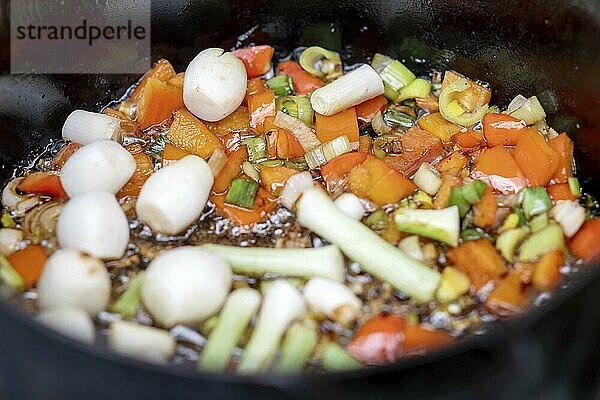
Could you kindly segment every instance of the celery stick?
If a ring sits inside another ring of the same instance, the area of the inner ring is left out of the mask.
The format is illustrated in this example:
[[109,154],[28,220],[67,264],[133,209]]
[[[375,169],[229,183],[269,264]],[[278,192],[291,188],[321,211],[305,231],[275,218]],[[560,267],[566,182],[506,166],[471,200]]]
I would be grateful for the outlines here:
[[298,373],[303,371],[318,341],[318,336],[315,323],[311,320],[305,320],[294,323],[289,329],[284,339],[281,350],[281,357],[275,369],[276,371],[284,373]]

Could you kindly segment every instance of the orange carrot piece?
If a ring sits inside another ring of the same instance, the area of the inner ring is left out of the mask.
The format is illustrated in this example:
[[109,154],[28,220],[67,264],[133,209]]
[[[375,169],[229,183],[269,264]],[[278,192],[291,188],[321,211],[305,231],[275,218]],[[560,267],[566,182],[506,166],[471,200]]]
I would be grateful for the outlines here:
[[520,272],[511,271],[508,275],[498,282],[495,288],[490,294],[485,302],[487,309],[491,312],[501,316],[509,316],[522,311],[528,302],[528,298],[525,294]]
[[166,81],[167,84],[173,86],[180,88],[183,88],[185,75],[185,72],[181,72]]
[[418,354],[432,352],[441,349],[450,345],[454,342],[454,338],[447,333],[441,330],[430,330],[416,324],[406,324],[405,335],[404,352],[410,354]]
[[229,155],[227,163],[216,177],[215,177],[212,189],[216,194],[224,193],[229,187],[231,183],[240,173],[243,162],[247,160],[248,155],[246,146],[242,145],[238,150]]
[[260,182],[263,187],[273,196],[278,197],[286,182],[291,176],[295,175],[299,172],[298,170],[282,166],[266,166],[260,168]]
[[284,61],[278,65],[276,71],[277,75],[285,74],[292,78],[296,94],[301,95],[306,95],[325,85],[319,78],[314,76],[303,70],[299,64],[293,61]]
[[402,137],[402,142],[403,153],[399,155],[388,155],[383,159],[390,167],[408,177],[412,176],[423,162],[431,162],[443,154],[444,150],[441,140],[428,132],[416,126],[414,126],[407,131]]
[[527,126],[524,122],[508,115],[502,114],[489,113],[484,116],[483,121],[483,132],[489,146],[509,146],[516,145],[522,133],[526,130]]
[[16,271],[22,278],[26,287],[34,286],[38,281],[44,268],[47,258],[44,248],[38,244],[31,244],[26,247],[7,256],[7,260]]
[[221,142],[224,147],[225,154],[229,156],[232,153],[236,151],[241,147],[242,137],[241,133],[233,131],[219,138]]
[[260,187],[257,192],[252,210],[225,203],[226,194],[213,194],[211,197],[211,201],[215,204],[216,208],[219,213],[232,221],[235,225],[247,227],[249,228],[255,224],[266,221],[270,213],[276,208],[277,204],[276,200],[270,199],[268,194],[264,188]]
[[440,112],[436,113],[428,114],[420,118],[417,122],[418,126],[428,132],[445,142],[449,141],[451,137],[460,131],[461,127],[450,122],[444,119]]
[[445,71],[444,78],[442,84],[442,90],[449,85],[459,79],[464,78],[469,82],[470,86],[468,89],[456,94],[455,93],[455,98],[465,110],[471,112],[490,102],[491,96],[491,90],[483,86],[468,78],[453,71]]
[[175,112],[173,122],[166,136],[170,142],[181,149],[204,158],[208,157],[213,153],[215,149],[222,147],[221,141],[207,128],[205,124],[194,116],[187,109],[183,108]]
[[175,161],[179,160],[188,155],[190,155],[190,153],[175,146],[169,143],[165,143],[164,150],[162,155],[161,164],[164,167]]
[[417,98],[415,99],[417,106],[429,112],[430,113],[434,113],[438,111],[439,111],[439,102],[438,97],[434,96],[433,94],[429,94],[426,98]]
[[559,183],[557,184],[551,184],[546,187],[548,193],[550,197],[553,201],[555,203],[560,200],[569,200],[574,201],[578,199],[577,197],[573,195],[570,188],[568,183]]
[[498,205],[492,189],[491,187],[487,186],[485,191],[479,203],[478,203],[473,206],[474,218],[473,222],[475,226],[482,228],[492,226],[495,221]]
[[583,261],[588,262],[600,256],[600,218],[595,218],[585,222],[576,234],[569,240],[569,248],[574,255]]
[[353,357],[363,363],[371,365],[383,365],[394,362],[401,357],[404,349],[406,322],[403,317],[395,314],[380,314],[368,320],[358,331],[354,336],[347,348],[348,353]]
[[26,193],[35,194],[63,199],[67,199],[68,196],[64,190],[59,176],[51,173],[43,172],[35,172],[28,175],[22,180],[18,186],[18,189]]
[[323,166],[321,168],[321,174],[328,188],[334,183],[338,181],[351,171],[355,166],[366,160],[368,154],[361,152],[351,152],[336,157]]
[[270,116],[275,116],[275,96],[272,90],[268,89],[268,90],[257,92],[248,96],[248,111],[250,115],[250,127],[254,128],[259,133],[263,133],[263,126],[265,119]]
[[233,51],[233,54],[242,61],[245,66],[248,78],[252,78],[260,76],[268,72],[271,67],[271,61],[274,51],[273,47],[266,45],[261,45],[259,46],[253,46]]
[[562,252],[557,250],[546,254],[542,256],[535,266],[532,279],[533,286],[540,291],[549,291],[555,288],[562,280],[562,276],[560,269],[564,264],[564,256]]
[[120,111],[109,108],[106,108],[104,111],[105,114],[113,117],[119,119],[121,128],[124,132],[125,136],[142,136],[140,127],[137,122],[136,122]]
[[447,257],[454,266],[469,275],[473,286],[476,292],[483,288],[491,282],[498,280],[507,270],[505,263],[493,245],[486,239],[482,239],[466,241],[457,247],[449,250],[447,253]]
[[51,168],[60,170],[66,162],[81,146],[79,143],[69,142],[66,146],[62,147],[59,151],[53,158],[51,164]]
[[482,151],[475,161],[475,170],[473,174],[473,178],[486,178],[494,189],[504,193],[513,192],[517,192],[523,188],[526,184],[523,172],[508,149],[502,146],[496,146]]
[[279,133],[277,139],[277,154],[279,158],[283,159],[287,159],[300,157],[304,156],[305,152],[301,145],[295,137],[288,130],[280,128]]
[[142,146],[136,143],[128,146],[126,148],[133,156],[136,163],[136,169],[130,179],[119,191],[116,196],[119,200],[128,196],[133,197],[139,195],[142,186],[154,171],[154,164],[149,156],[145,154]]
[[372,138],[368,135],[360,135],[359,138],[359,144],[358,151],[361,152],[368,154],[371,154],[373,142]]
[[131,98],[133,100],[139,100],[142,96],[144,90],[149,79],[153,78],[163,82],[167,82],[171,78],[175,77],[176,73],[174,69],[167,59],[160,59],[155,65],[144,77],[132,93]]
[[470,159],[464,155],[459,151],[455,151],[450,154],[435,164],[435,168],[441,173],[449,173],[447,174],[457,175],[462,169],[466,167]]
[[259,92],[263,92],[269,89],[265,80],[261,78],[248,79],[247,83],[246,94],[244,99],[243,104],[247,106],[248,104],[249,96],[250,96]]
[[546,186],[554,175],[559,166],[560,160],[560,155],[547,144],[536,128],[528,128],[520,137],[514,150],[513,155],[517,163],[525,175],[530,186]]
[[232,132],[238,132],[245,135],[249,133],[250,127],[249,123],[250,119],[248,108],[244,106],[240,106],[232,113],[220,121],[214,122],[204,122],[208,129],[210,131],[218,137],[222,137]]
[[549,141],[548,144],[559,156],[558,167],[552,179],[554,182],[561,183],[566,183],[569,177],[573,177],[573,161],[574,147],[573,142],[566,133],[562,133]]
[[376,114],[379,111],[383,112],[387,105],[388,101],[386,97],[382,95],[380,95],[373,98],[363,102],[359,104],[355,107],[356,115],[359,121],[363,123],[369,123]]
[[465,131],[460,131],[451,137],[451,141],[459,145],[465,149],[469,149],[483,144],[484,142],[483,132],[478,130],[469,129]]
[[439,209],[447,207],[448,201],[450,197],[452,188],[461,185],[462,180],[454,175],[448,174],[442,174],[442,182],[438,191],[435,196],[433,205],[435,209]]
[[318,139],[323,143],[328,142],[338,137],[345,135],[347,136],[350,142],[357,142],[359,138],[359,133],[356,110],[352,107],[330,116],[325,116],[317,113],[315,126]]
[[174,112],[184,106],[183,99],[183,89],[169,85],[155,78],[149,78],[146,84],[141,98],[138,103],[138,108],[137,121],[141,129],[145,129],[151,126],[161,123],[170,118]]

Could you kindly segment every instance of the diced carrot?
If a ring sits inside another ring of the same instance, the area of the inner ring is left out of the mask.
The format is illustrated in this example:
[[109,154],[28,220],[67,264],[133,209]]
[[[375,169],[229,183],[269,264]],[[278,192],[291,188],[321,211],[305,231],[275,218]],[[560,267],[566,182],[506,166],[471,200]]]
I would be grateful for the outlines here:
[[491,187],[487,186],[483,195],[479,203],[478,203],[473,206],[474,218],[473,222],[475,226],[482,228],[491,227],[495,221],[498,205],[495,196]]
[[267,158],[270,160],[277,158],[277,147],[279,132],[277,129],[270,130],[266,129],[266,123],[265,125],[265,136],[267,151]]
[[487,239],[483,239],[465,241],[457,247],[449,250],[447,253],[447,257],[454,266],[469,275],[473,286],[476,292],[483,288],[491,282],[498,280],[507,270],[505,263],[492,244]]
[[218,137],[222,137],[232,132],[238,132],[245,135],[249,132],[250,128],[249,123],[250,119],[247,106],[240,106],[232,113],[220,121],[214,122],[204,122],[208,129],[210,131]]
[[206,126],[203,122],[198,119],[183,107],[175,112],[173,122],[167,134],[168,140],[174,145],[192,154],[205,158],[211,155],[215,149],[223,147],[220,141]]
[[572,201],[577,200],[577,197],[573,195],[570,188],[568,183],[559,183],[553,184],[547,186],[546,188],[551,199],[555,202],[562,200],[570,200]]
[[233,54],[241,60],[245,66],[248,78],[252,78],[260,76],[268,72],[271,67],[271,61],[274,51],[273,47],[266,45],[262,45],[260,46],[254,46],[233,51]]
[[280,128],[279,133],[277,139],[277,154],[279,158],[283,159],[287,159],[300,157],[304,156],[305,152],[301,145],[295,137],[287,129]]
[[173,77],[167,80],[166,83],[169,85],[181,88],[183,88],[185,75],[185,71],[177,74]]
[[460,131],[451,137],[452,142],[456,143],[465,149],[469,149],[483,144],[484,142],[483,132],[478,130],[469,129],[465,131]]
[[529,186],[546,186],[554,175],[559,166],[560,160],[560,155],[547,144],[536,128],[528,128],[520,137],[513,153],[514,158],[526,177]]
[[359,138],[359,132],[356,112],[354,106],[345,110],[330,116],[325,116],[317,113],[315,126],[318,139],[323,143],[328,142],[345,134],[350,142],[357,142]]
[[18,189],[26,193],[35,194],[63,199],[67,199],[68,196],[64,190],[59,176],[51,173],[43,172],[35,172],[28,175],[22,180],[18,186]]
[[497,146],[482,151],[475,161],[475,170],[472,174],[474,178],[486,178],[494,189],[504,193],[513,192],[517,192],[525,186],[524,174],[507,147]]
[[513,271],[519,273],[521,280],[524,284],[529,285],[531,282],[535,268],[536,264],[535,262],[525,262],[518,260],[513,263]]
[[240,173],[243,162],[247,160],[248,155],[246,146],[242,145],[238,150],[229,155],[227,163],[216,177],[215,177],[212,190],[217,194],[225,193],[229,187],[231,183]]
[[434,96],[433,94],[429,94],[426,98],[417,98],[415,99],[417,106],[429,112],[430,113],[434,113],[438,111],[439,111],[439,102],[438,97]]
[[219,213],[232,221],[235,225],[239,226],[250,227],[257,223],[264,222],[275,208],[277,204],[276,200],[270,199],[268,194],[261,186],[257,192],[252,210],[225,203],[226,194],[213,194],[211,197],[211,201],[215,204],[216,208]]
[[144,153],[143,147],[139,144],[136,143],[125,147],[133,156],[136,163],[136,169],[127,183],[119,191],[116,196],[119,199],[129,196],[133,197],[138,196],[143,185],[154,171],[154,164],[149,156]]
[[167,82],[171,78],[175,77],[176,73],[174,69],[167,59],[160,59],[155,65],[144,77],[132,93],[131,98],[133,100],[139,100],[142,96],[144,90],[149,79],[153,78],[163,82]]
[[560,269],[564,264],[564,256],[562,252],[557,250],[546,254],[541,257],[535,266],[535,267],[532,279],[533,286],[540,291],[549,291],[555,288],[562,280],[562,276]]
[[166,143],[164,147],[164,151],[163,151],[161,163],[163,167],[164,167],[175,161],[179,160],[188,155],[190,155],[190,153],[177,147],[170,143]]
[[282,166],[266,166],[260,168],[260,182],[263,187],[273,196],[278,197],[286,182],[291,176],[296,175],[299,171],[295,169],[289,168]]
[[333,185],[341,179],[353,169],[357,165],[366,160],[368,154],[361,152],[351,152],[336,157],[323,166],[321,168],[321,174],[329,190],[333,189]]
[[296,94],[301,95],[306,95],[311,93],[324,85],[323,81],[303,70],[299,64],[293,61],[284,61],[278,65],[276,71],[277,75],[284,74],[289,76],[292,78]]
[[524,286],[519,272],[511,271],[507,276],[497,282],[496,286],[487,299],[485,303],[487,309],[491,312],[501,316],[509,316],[522,311],[527,304],[528,298],[524,292]]
[[388,103],[387,97],[380,95],[373,98],[363,102],[359,104],[355,107],[356,115],[359,121],[363,123],[369,123],[378,111],[383,112]]
[[53,158],[51,164],[51,168],[60,170],[66,162],[81,146],[79,143],[69,142],[66,146],[62,147],[59,151]]
[[259,92],[263,92],[268,90],[268,86],[266,85],[266,81],[262,78],[255,78],[247,80],[247,84],[246,93],[243,104],[248,105],[249,96],[255,94]]
[[412,176],[423,162],[431,162],[443,154],[444,150],[441,140],[428,132],[416,126],[414,126],[407,131],[402,137],[401,141],[402,145],[403,153],[399,155],[388,155],[383,160],[391,167],[405,176],[408,177]]
[[445,71],[444,78],[442,84],[442,90],[446,87],[459,79],[463,78],[467,80],[470,85],[468,89],[454,95],[455,98],[465,110],[471,112],[490,102],[491,96],[491,90],[483,86],[468,78],[453,71]]
[[573,176],[573,161],[574,147],[573,142],[566,133],[562,133],[549,141],[548,144],[559,156],[558,167],[552,179],[554,181],[558,183],[563,183],[567,182],[568,178]]
[[119,119],[121,128],[124,132],[126,136],[141,136],[141,130],[137,122],[136,122],[120,111],[109,108],[106,108],[104,111],[105,114],[113,117]]
[[404,350],[406,322],[403,317],[395,314],[380,314],[368,320],[358,331],[354,336],[347,348],[349,354],[361,362],[370,365],[384,365],[398,360],[402,355]]
[[600,256],[600,218],[595,218],[585,222],[576,234],[569,240],[569,248],[574,255],[583,261],[588,262]]
[[489,113],[484,116],[483,121],[483,132],[489,146],[511,146],[516,144],[521,135],[525,130],[527,126],[524,122],[508,115],[504,114]]
[[275,96],[272,90],[267,90],[263,91],[260,91],[248,96],[248,111],[250,115],[250,127],[254,128],[259,133],[263,133],[263,126],[265,118],[270,116],[274,116],[276,112],[275,107]]
[[434,165],[435,167],[440,173],[446,173],[454,175],[457,175],[462,169],[466,167],[470,159],[464,155],[459,151],[454,151]]
[[364,153],[371,154],[373,142],[373,139],[367,134],[365,135],[360,135],[359,138],[359,146],[358,151]]
[[38,244],[31,244],[26,247],[7,256],[7,260],[16,271],[22,278],[26,287],[34,286],[38,281],[44,268],[47,258],[44,248]]
[[445,142],[449,141],[451,137],[460,131],[461,127],[450,122],[444,119],[440,112],[428,114],[420,118],[417,123],[420,128],[425,130]]
[[391,170],[389,166],[380,160],[372,156],[368,156],[363,162],[352,168],[348,180],[348,185],[350,190],[359,197],[366,198],[369,192],[377,182],[387,175]]
[[442,182],[434,199],[434,203],[433,204],[435,209],[439,209],[447,207],[448,201],[450,197],[452,188],[456,186],[461,186],[462,180],[454,175],[448,174],[442,174]]
[[417,354],[431,352],[441,349],[450,345],[454,342],[454,338],[447,333],[441,330],[433,330],[427,329],[417,324],[407,324],[405,330],[404,352],[410,354]]
[[242,140],[242,136],[240,132],[232,131],[225,135],[220,137],[221,142],[225,149],[225,155],[229,155],[239,149],[241,145]]
[[159,124],[172,117],[173,112],[183,107],[183,89],[169,85],[155,78],[149,78],[146,84],[141,98],[138,103],[137,121],[141,129],[145,129],[153,125]]

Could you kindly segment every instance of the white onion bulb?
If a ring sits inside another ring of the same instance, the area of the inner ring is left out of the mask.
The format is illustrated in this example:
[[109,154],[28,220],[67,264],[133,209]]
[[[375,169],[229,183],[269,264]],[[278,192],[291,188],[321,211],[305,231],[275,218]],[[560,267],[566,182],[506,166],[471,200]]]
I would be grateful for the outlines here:
[[343,76],[323,87],[318,89],[313,92],[310,99],[312,107],[317,113],[328,116],[332,115],[384,93],[383,81],[379,75],[373,68],[368,65],[362,65],[362,66]]
[[210,168],[202,158],[194,155],[189,155],[174,163],[170,164],[151,175],[142,186],[136,205],[136,211],[141,221],[151,227],[155,232],[173,235],[183,231],[197,220],[205,206],[214,180]]
[[66,119],[62,129],[62,138],[84,145],[88,144],[97,140],[107,139],[120,141],[122,135],[122,131],[119,119],[108,115],[81,110],[75,110]]
[[313,187],[313,182],[311,173],[304,171],[306,172],[301,172],[292,176],[287,180],[285,185],[280,195],[279,202],[285,207],[290,210],[293,210],[296,202],[302,193],[307,189]]
[[186,70],[184,81],[184,103],[188,110],[201,119],[207,121],[218,121],[226,117],[239,107],[245,96],[247,80],[246,70],[242,62],[231,53],[219,48],[209,48],[201,52],[191,61]]
[[52,329],[64,335],[88,344],[93,344],[95,340],[95,328],[91,317],[84,311],[78,308],[70,307],[66,307],[45,311],[39,314],[36,318],[37,321],[42,323]]
[[229,291],[231,285],[232,271],[228,264],[221,258],[213,254],[195,247],[185,246],[163,252],[150,263],[142,282],[141,295],[144,305],[156,320],[163,326],[170,327],[178,323],[193,323],[201,321],[215,314],[221,307]]
[[122,209],[112,193],[104,192],[90,192],[78,196],[69,200],[62,210],[57,223],[57,236],[60,246],[64,248],[74,248],[101,259],[119,259],[124,255],[129,241],[129,227],[127,219]]
[[153,363],[164,364],[172,357],[175,351],[176,341],[167,331],[160,329],[142,325],[134,322],[122,321],[116,321],[111,323],[109,330],[108,341],[109,347],[113,352],[130,357]]
[[79,194],[94,191],[104,191],[117,193],[132,176],[136,168],[136,162],[132,155],[118,143],[108,140],[99,140],[84,146],[75,152],[66,162],[61,171],[61,182],[66,193],[72,198]]
[[54,310],[66,307],[73,307],[81,309],[89,314],[94,315],[105,309],[110,299],[111,283],[104,263],[99,260],[72,249],[60,249],[51,255],[46,263],[38,284],[38,304],[42,310]]
[[366,214],[366,210],[358,197],[352,193],[344,193],[337,197],[334,202],[338,209],[342,211],[347,215],[353,219],[359,220]]
[[0,254],[6,256],[7,256],[18,250],[20,244],[23,239],[23,233],[20,229],[6,228],[2,228],[0,231]]
[[309,280],[305,286],[303,292],[307,303],[312,311],[326,316],[343,324],[347,324],[353,321],[362,307],[362,303],[352,291],[351,289],[342,283],[330,279],[319,277],[314,277]]

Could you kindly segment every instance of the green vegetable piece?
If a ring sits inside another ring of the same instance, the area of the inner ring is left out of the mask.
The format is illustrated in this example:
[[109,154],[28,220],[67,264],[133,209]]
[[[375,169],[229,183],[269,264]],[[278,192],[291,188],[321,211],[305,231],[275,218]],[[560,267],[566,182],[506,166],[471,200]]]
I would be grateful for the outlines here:
[[459,210],[459,214],[461,218],[465,216],[469,210],[471,206],[469,202],[465,199],[463,195],[462,188],[456,187],[452,187],[451,192],[450,197],[449,197],[447,206],[457,206]]
[[431,83],[423,79],[418,78],[414,80],[409,84],[401,89],[399,95],[395,101],[400,102],[408,99],[421,98],[426,98],[429,94],[431,90]]
[[308,170],[309,168],[307,163],[304,157],[299,157],[301,158],[297,158],[290,160],[286,160],[284,163],[285,166],[289,168],[296,169],[302,171]]
[[383,116],[384,121],[390,126],[393,127],[399,125],[408,128],[412,126],[414,121],[412,117],[407,114],[398,111],[392,108],[388,108],[385,112]]
[[294,93],[293,82],[292,78],[287,75],[283,74],[282,75],[278,75],[270,79],[266,82],[269,87],[273,91],[276,96],[282,96],[289,95]]
[[534,233],[542,229],[546,226],[547,226],[549,221],[547,213],[543,213],[533,217],[530,223],[531,232]]
[[282,166],[286,163],[285,162],[284,160],[276,159],[278,160],[273,160],[265,161],[260,163],[259,166],[264,167],[271,167]]
[[525,238],[529,232],[529,228],[525,226],[524,227],[511,229],[505,231],[501,233],[498,237],[496,241],[496,247],[500,252],[503,257],[509,262],[513,262],[514,258],[515,252],[518,246]]
[[0,280],[12,289],[20,291],[24,289],[25,286],[23,278],[20,275],[12,266],[9,262],[4,256],[0,255]]
[[569,177],[568,180],[569,187],[572,194],[574,196],[579,198],[582,194],[580,185],[579,181],[577,177]]
[[166,134],[162,134],[157,136],[151,144],[146,148],[145,153],[155,160],[161,160],[164,150],[165,144],[170,143],[168,139]]
[[[341,56],[337,53],[318,46],[312,46],[304,50],[299,57],[299,63],[304,70],[318,77],[322,78],[328,72],[333,72],[337,70],[341,71],[342,65]],[[325,59],[329,61],[334,65],[333,71],[324,71]]]
[[247,145],[248,160],[253,163],[259,163],[267,159],[267,148],[266,139],[264,135],[248,138],[242,141],[242,143]]
[[545,188],[542,187],[530,188],[529,187],[524,189],[522,207],[526,217],[529,218],[547,212],[552,206],[552,202]]
[[520,207],[518,207],[514,209],[514,213],[518,216],[518,226],[520,227],[526,224],[527,222],[523,209]]
[[141,293],[141,286],[144,274],[144,272],[138,272],[136,276],[131,279],[127,288],[116,301],[111,308],[112,311],[121,314],[125,318],[131,318],[136,315],[140,303]]
[[487,186],[482,180],[478,180],[465,184],[461,189],[462,195],[466,201],[472,204],[477,204],[481,199],[487,187]]
[[322,363],[325,370],[330,372],[354,370],[363,367],[360,363],[348,354],[345,349],[333,342],[324,343],[322,350]]
[[225,202],[229,204],[236,205],[243,208],[252,209],[254,204],[255,196],[259,186],[257,182],[240,178],[236,178],[232,183],[227,193]]
[[516,110],[511,113],[510,116],[523,121],[528,125],[530,125],[545,119],[546,115],[545,111],[536,96],[532,96],[520,107]]
[[454,101],[454,93],[461,92],[469,88],[471,84],[466,79],[461,78],[441,90],[439,98],[439,109],[442,116],[448,121],[463,126],[471,126],[482,120],[483,116],[486,114],[489,107],[487,104],[472,112],[466,112],[458,116],[453,115],[449,108],[451,103]]
[[493,243],[494,243],[495,239],[484,230],[476,227],[477,228],[471,228],[463,229],[461,233],[461,237],[464,241],[475,240],[482,238],[484,238],[488,240]]
[[3,212],[0,220],[2,227],[9,228],[14,227],[16,224],[14,220],[8,212]]
[[380,230],[384,229],[387,225],[387,215],[384,209],[378,209],[364,218],[364,224],[368,226],[374,230]]
[[394,220],[398,229],[404,232],[430,238],[447,244],[455,247],[458,243],[460,228],[459,210],[457,206],[451,206],[447,208],[436,210],[401,208],[397,209],[394,215]]
[[524,262],[533,261],[540,256],[555,250],[565,250],[565,242],[562,228],[556,223],[552,222],[542,229],[530,235],[523,243],[520,248],[519,259]]
[[289,374],[302,372],[306,365],[318,342],[317,325],[311,320],[305,320],[294,323],[289,329],[283,341],[281,349],[281,356],[275,368],[276,371]]
[[313,125],[314,116],[314,112],[308,98],[296,96],[286,96],[277,98],[275,104],[276,110],[281,111],[291,116],[299,119],[309,126]]
[[403,88],[413,82],[417,77],[404,65],[400,61],[396,60],[393,60],[383,68],[379,73],[383,81],[390,86],[393,91],[397,93]]

